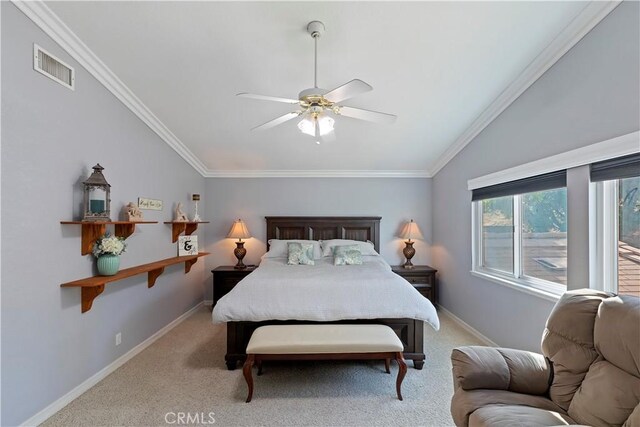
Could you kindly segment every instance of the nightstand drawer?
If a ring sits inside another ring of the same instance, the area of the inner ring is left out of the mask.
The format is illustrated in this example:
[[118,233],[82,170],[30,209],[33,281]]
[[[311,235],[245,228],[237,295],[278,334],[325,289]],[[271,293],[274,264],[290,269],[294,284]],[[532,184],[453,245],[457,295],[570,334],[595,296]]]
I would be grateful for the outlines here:
[[411,283],[412,284],[432,284],[432,278],[431,274],[426,276],[405,276],[405,279]]
[[392,271],[405,279],[426,298],[428,298],[435,305],[437,301],[437,283],[436,274],[437,270],[425,265],[417,265],[412,269],[407,269],[402,266],[393,266]]
[[432,301],[434,301],[434,291],[432,286],[430,285],[414,285],[415,289],[419,291],[424,297]]
[[216,282],[218,286],[218,284],[223,288],[231,288],[234,286],[243,279],[246,275],[239,276],[235,275],[231,275],[229,276],[223,276],[218,279],[220,280]]

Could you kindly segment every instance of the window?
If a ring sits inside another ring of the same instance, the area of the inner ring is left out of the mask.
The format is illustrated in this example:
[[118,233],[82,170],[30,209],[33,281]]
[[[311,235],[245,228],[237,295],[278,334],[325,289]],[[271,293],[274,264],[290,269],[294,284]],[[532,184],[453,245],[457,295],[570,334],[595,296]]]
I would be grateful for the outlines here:
[[514,233],[513,210],[513,196],[482,200],[482,263],[483,267],[499,270],[504,272],[513,273],[513,237]]
[[525,276],[533,277],[551,282],[567,285],[567,205],[566,188],[524,194],[521,196],[522,228],[522,271]]
[[538,289],[549,293],[560,294],[566,290],[567,276],[567,216],[566,171],[555,173],[473,190],[474,252],[474,271],[483,275],[487,275],[513,283]]
[[640,177],[635,177],[618,180],[617,185],[618,192],[617,215],[619,219],[618,224],[617,279],[617,293],[640,296],[640,181]]
[[640,295],[640,155],[633,155],[592,164],[591,179],[595,181],[596,193],[596,228],[595,247],[592,253],[596,267],[596,276],[591,287],[621,294]]

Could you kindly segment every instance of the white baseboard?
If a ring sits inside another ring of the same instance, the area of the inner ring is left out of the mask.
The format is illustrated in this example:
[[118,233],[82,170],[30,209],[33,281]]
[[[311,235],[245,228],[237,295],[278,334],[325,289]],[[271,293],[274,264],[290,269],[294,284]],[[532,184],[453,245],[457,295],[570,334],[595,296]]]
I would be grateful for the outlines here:
[[209,306],[213,305],[213,300],[204,300],[203,303],[205,306]]
[[445,308],[441,305],[438,305],[438,310],[443,314],[444,314],[472,335],[482,341],[485,345],[493,347],[501,347],[497,344],[471,326]]
[[160,338],[189,317],[196,313],[203,303],[201,302],[162,328],[144,341],[139,344],[107,366],[77,386],[69,392],[21,424],[23,426],[36,426],[42,423],[59,411],[110,374],[148,347]]

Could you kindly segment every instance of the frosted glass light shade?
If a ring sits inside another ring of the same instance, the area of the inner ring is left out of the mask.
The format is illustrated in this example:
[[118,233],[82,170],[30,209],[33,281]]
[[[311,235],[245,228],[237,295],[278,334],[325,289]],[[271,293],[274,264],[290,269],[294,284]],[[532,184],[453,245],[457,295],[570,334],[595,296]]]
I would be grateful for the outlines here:
[[241,219],[237,219],[232,226],[226,238],[232,238],[243,239],[250,238],[251,236],[247,227],[245,223]]
[[403,228],[399,236],[400,238],[409,240],[414,239],[418,239],[422,240],[424,238],[417,224],[412,220],[406,223]]
[[334,119],[328,116],[321,116],[323,117],[317,119],[318,121],[319,132],[321,136],[323,136],[333,131]]
[[312,136],[315,136],[315,125],[314,121],[307,118],[303,118],[298,124],[298,128],[302,131],[302,133]]
[[334,129],[334,119],[326,115],[320,114],[316,116],[305,117],[298,123],[298,127],[302,133],[315,137],[319,136],[323,136],[333,131]]

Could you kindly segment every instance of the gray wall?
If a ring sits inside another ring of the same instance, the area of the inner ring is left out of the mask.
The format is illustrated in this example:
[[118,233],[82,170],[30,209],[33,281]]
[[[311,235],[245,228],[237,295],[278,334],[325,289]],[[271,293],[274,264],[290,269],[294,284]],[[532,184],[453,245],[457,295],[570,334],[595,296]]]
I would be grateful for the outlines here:
[[[436,267],[440,270],[440,301],[442,305],[500,345],[534,350],[538,350],[544,322],[554,303],[471,275],[471,208],[470,195],[466,180],[635,131],[640,128],[639,87],[639,2],[624,2],[562,58],[434,177],[432,198],[439,203],[433,210],[434,240],[433,253]],[[587,251],[579,251],[583,258],[568,256],[573,265],[568,268],[588,268]],[[588,226],[582,218],[584,233],[588,232]],[[569,212],[569,224],[573,215]]]
[[[204,261],[196,263],[188,276],[181,265],[168,267],[152,289],[147,288],[145,274],[109,285],[88,313],[80,314],[80,289],[60,289],[61,283],[93,275],[95,261],[89,256],[80,256],[80,226],[60,225],[61,220],[77,219],[79,215],[78,185],[97,161],[105,167],[105,176],[112,186],[112,201],[116,209],[140,196],[162,199],[165,203],[164,212],[143,211],[147,220],[170,220],[173,201],[187,202],[189,192],[204,192],[204,180],[135,116],[9,2],[2,2],[2,263],[2,403],[2,425],[15,425],[24,421],[106,366],[201,301],[203,293]],[[139,226],[135,234],[128,239],[129,248],[122,258],[122,266],[127,267],[176,255],[169,227],[160,223]],[[32,47],[35,42],[76,68],[76,91],[71,91],[34,71],[32,67]],[[114,337],[121,330],[123,343],[116,348]]]
[[[248,252],[244,263],[257,263],[266,250],[266,227],[265,216],[289,215],[346,216],[381,216],[381,254],[391,265],[405,261],[402,255],[403,241],[395,236],[403,222],[413,218],[423,232],[425,240],[415,242],[416,254],[413,260],[414,264],[431,264],[430,247],[432,233],[431,218],[431,178],[385,178],[371,179],[359,178],[274,178],[258,179],[240,178],[236,179],[212,178],[206,179],[204,201],[206,211],[211,222],[206,228],[207,238],[207,248],[213,255],[207,258],[207,267],[213,268],[219,265],[232,265],[236,263],[233,251],[235,244],[233,239],[225,239],[235,217],[244,219],[253,237],[245,245]],[[212,299],[212,288],[208,285],[205,299]]]

